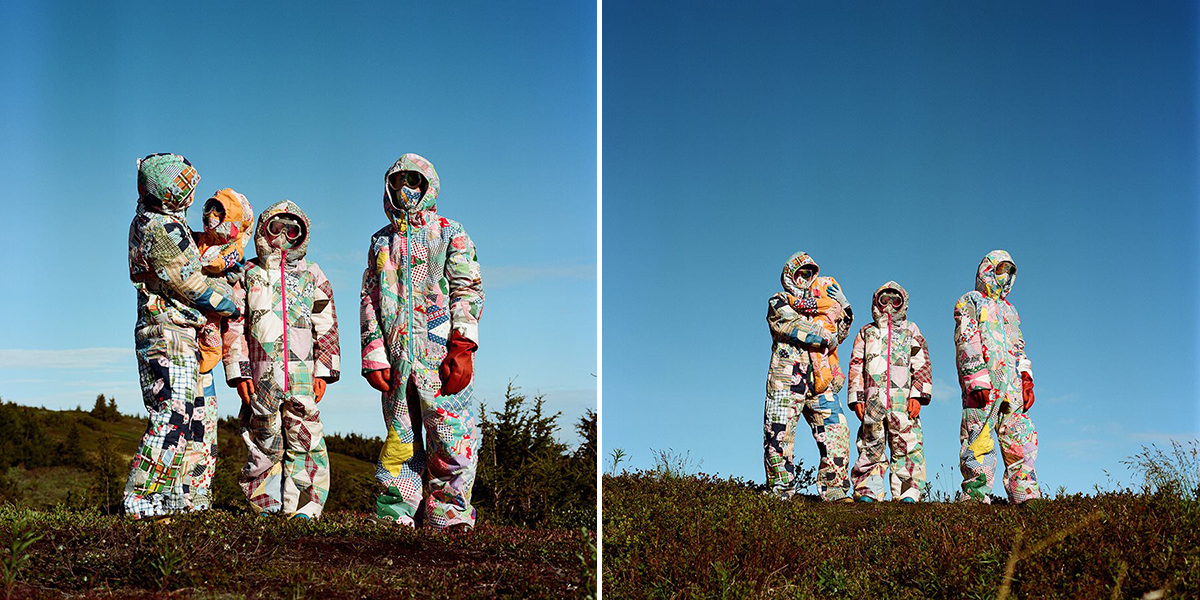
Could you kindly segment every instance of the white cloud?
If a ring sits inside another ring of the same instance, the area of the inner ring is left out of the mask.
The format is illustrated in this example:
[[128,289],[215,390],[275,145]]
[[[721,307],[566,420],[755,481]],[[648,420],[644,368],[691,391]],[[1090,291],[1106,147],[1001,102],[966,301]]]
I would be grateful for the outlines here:
[[933,383],[932,402],[954,401],[960,398],[961,394],[959,387],[955,384],[948,382],[944,379],[935,377]]
[[0,349],[0,369],[45,369],[49,368],[66,369],[103,369],[118,366],[128,367],[132,364],[134,351],[130,348],[102,348],[93,348],[50,350]]

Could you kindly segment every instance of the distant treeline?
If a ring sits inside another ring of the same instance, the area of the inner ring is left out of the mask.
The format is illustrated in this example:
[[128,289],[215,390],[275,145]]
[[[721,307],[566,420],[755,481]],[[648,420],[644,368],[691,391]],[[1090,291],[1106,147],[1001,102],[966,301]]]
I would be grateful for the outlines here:
[[[555,438],[561,413],[545,414],[543,395],[529,398],[510,384],[500,411],[481,410],[480,426],[484,438],[472,497],[483,522],[531,527],[596,527],[597,416],[591,409],[573,425],[582,442],[573,448]],[[121,415],[112,399],[100,394],[91,410],[55,411],[0,401],[0,502],[47,504],[65,502],[76,508],[94,506],[107,513],[118,512],[130,458],[145,426],[145,418]],[[326,509],[372,512],[378,489],[372,473],[383,443],[381,438],[352,434],[324,436],[331,456],[332,482]],[[236,481],[246,455],[237,418],[229,417],[219,421],[218,465],[211,490],[215,508],[244,511],[248,506]],[[29,481],[33,470],[61,466],[83,472],[68,479],[72,488],[65,498],[31,497]]]

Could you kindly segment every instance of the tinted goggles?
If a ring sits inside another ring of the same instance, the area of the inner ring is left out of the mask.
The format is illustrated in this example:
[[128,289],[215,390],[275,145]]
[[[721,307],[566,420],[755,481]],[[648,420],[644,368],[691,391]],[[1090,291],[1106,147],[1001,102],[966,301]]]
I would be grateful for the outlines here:
[[892,291],[889,291],[878,294],[876,301],[878,306],[883,307],[891,306],[895,308],[899,308],[903,302],[901,295],[899,293]]
[[399,171],[394,173],[388,177],[388,185],[393,189],[398,189],[402,187],[409,187],[415,189],[421,189],[425,183],[425,177],[418,171]]
[[290,241],[294,241],[300,238],[303,232],[303,229],[300,223],[289,217],[276,217],[269,220],[266,225],[267,233],[274,237],[283,236]]

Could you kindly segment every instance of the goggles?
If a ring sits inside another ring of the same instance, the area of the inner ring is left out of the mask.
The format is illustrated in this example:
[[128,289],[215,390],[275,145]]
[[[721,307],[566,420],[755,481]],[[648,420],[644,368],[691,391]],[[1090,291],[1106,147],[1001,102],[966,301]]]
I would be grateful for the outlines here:
[[903,303],[900,293],[893,291],[886,291],[881,293],[877,296],[876,303],[878,306],[883,307],[891,306],[898,309]]
[[206,219],[210,216],[208,215],[215,213],[218,218],[218,222],[223,222],[225,217],[225,210],[223,205],[215,198],[210,198],[203,207],[203,214]]
[[1001,275],[1006,274],[1011,274],[1015,275],[1016,271],[1016,267],[1012,262],[1005,261],[996,266],[996,273]]
[[806,265],[799,268],[796,272],[797,276],[805,280],[809,280],[816,276],[817,272],[816,268],[810,265]]
[[421,189],[425,183],[425,177],[417,171],[405,170],[403,171],[397,171],[388,177],[388,184],[392,189],[397,190],[405,186],[416,189]]
[[278,216],[270,219],[266,224],[267,233],[274,237],[283,236],[290,241],[295,241],[301,237],[303,230],[302,226],[294,217],[286,216]]

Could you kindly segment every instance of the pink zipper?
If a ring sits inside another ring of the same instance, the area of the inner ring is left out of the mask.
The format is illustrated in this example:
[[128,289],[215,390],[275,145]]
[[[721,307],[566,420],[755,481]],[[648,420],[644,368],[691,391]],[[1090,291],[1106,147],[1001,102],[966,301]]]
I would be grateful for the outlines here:
[[892,400],[890,392],[890,374],[892,327],[892,316],[890,312],[888,314],[888,330],[887,353],[885,392],[887,400],[886,406],[889,411],[891,410],[891,406]]
[[284,392],[288,391],[289,387],[288,372],[288,363],[289,361],[287,331],[288,327],[287,322],[286,283],[285,277],[286,249],[281,249],[281,261],[280,265],[281,279],[282,312],[283,330],[283,346],[284,358],[283,362]]

